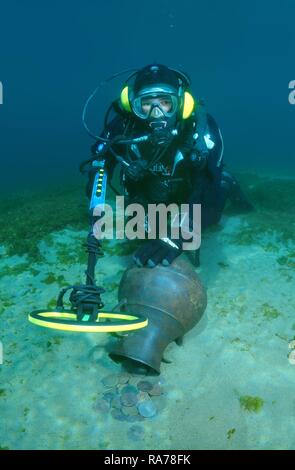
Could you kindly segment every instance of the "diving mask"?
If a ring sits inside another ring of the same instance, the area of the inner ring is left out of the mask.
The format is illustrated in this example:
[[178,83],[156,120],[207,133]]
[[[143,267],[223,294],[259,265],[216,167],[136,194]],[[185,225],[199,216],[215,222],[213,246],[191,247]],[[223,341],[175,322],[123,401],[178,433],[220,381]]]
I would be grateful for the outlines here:
[[161,119],[170,118],[174,116],[177,112],[178,108],[178,98],[176,94],[166,93],[161,89],[157,90],[154,90],[151,92],[142,93],[132,101],[132,107],[133,111],[139,118],[144,120],[157,119]]

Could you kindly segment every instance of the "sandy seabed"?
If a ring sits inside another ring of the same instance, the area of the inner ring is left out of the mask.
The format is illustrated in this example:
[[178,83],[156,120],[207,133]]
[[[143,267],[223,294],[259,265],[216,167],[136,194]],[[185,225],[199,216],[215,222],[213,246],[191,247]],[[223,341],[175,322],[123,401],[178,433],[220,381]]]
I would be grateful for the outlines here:
[[[153,398],[158,411],[153,418],[145,418],[136,424],[115,419],[111,413],[102,412],[95,404],[106,388],[102,381],[106,376],[120,374],[122,366],[112,361],[106,353],[106,346],[117,339],[105,334],[68,333],[36,327],[27,321],[27,313],[35,309],[46,308],[63,286],[84,281],[84,265],[79,262],[64,265],[60,253],[74,259],[76,247],[84,241],[87,232],[67,229],[53,233],[39,244],[43,261],[31,263],[26,256],[7,256],[5,247],[1,246],[0,279],[1,287],[0,316],[1,322],[0,339],[3,345],[4,359],[0,369],[0,448],[19,449],[284,449],[294,449],[295,444],[295,366],[289,358],[290,342],[294,339],[295,329],[294,263],[286,262],[295,248],[291,241],[282,241],[275,232],[262,235],[253,243],[243,244],[236,243],[236,234],[242,232],[247,225],[247,215],[223,216],[219,229],[210,231],[202,238],[201,267],[196,270],[207,289],[208,307],[200,323],[186,335],[182,347],[173,343],[166,349],[165,357],[172,363],[162,363],[160,377],[151,377],[151,381],[160,381],[163,391],[162,396]],[[131,257],[106,253],[97,264],[97,281],[107,289],[102,299],[110,309],[116,304],[117,288],[121,274],[130,263]]]

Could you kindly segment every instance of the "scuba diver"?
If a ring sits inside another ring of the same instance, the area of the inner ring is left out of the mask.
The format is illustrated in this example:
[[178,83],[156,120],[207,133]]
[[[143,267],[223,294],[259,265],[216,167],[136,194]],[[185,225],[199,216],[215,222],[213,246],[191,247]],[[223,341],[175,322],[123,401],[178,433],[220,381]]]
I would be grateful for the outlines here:
[[[107,112],[103,132],[92,147],[92,157],[81,165],[81,172],[87,163],[92,165],[87,169],[89,177],[86,192],[91,202],[89,207],[94,208],[104,188],[103,175],[107,174],[110,187],[114,189],[111,182],[116,164],[120,165],[120,183],[129,203],[137,202],[143,205],[163,203],[167,205],[188,203],[190,208],[195,204],[201,204],[202,230],[219,222],[226,202],[228,198],[237,210],[244,211],[253,210],[252,205],[242,191],[237,181],[229,172],[224,170],[223,155],[223,142],[220,130],[214,118],[206,112],[203,102],[194,98],[191,92],[191,83],[189,77],[181,71],[159,64],[151,64],[131,74],[124,84],[119,98],[112,102]],[[158,264],[168,265],[182,253],[183,238],[174,239],[169,237],[146,241],[135,252],[133,258],[138,266],[154,267]]]

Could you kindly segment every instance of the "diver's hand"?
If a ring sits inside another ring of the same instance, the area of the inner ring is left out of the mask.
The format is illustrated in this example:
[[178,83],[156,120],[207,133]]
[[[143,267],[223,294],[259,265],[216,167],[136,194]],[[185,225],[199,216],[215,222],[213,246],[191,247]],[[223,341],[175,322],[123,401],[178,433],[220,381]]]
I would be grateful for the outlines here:
[[138,181],[140,180],[146,175],[147,171],[148,162],[145,160],[138,160],[130,163],[128,167],[124,167],[126,176],[132,180],[134,181]]
[[147,265],[148,267],[152,268],[161,263],[165,266],[167,266],[171,264],[175,258],[179,256],[182,252],[181,244],[182,245],[181,240],[172,240],[168,238],[164,238],[160,240],[151,240],[147,242],[136,251],[133,257],[134,262],[140,267]]

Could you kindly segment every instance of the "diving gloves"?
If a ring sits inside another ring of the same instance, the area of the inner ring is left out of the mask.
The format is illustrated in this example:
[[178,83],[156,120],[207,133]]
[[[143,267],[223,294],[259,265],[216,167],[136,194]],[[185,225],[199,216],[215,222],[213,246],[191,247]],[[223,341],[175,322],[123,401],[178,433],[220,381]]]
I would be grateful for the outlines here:
[[167,237],[163,237],[162,239],[152,240],[148,241],[136,251],[133,257],[136,264],[140,267],[147,266],[152,268],[161,263],[162,265],[167,266],[171,264],[175,258],[177,258],[182,252],[182,240],[174,240]]

